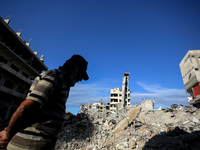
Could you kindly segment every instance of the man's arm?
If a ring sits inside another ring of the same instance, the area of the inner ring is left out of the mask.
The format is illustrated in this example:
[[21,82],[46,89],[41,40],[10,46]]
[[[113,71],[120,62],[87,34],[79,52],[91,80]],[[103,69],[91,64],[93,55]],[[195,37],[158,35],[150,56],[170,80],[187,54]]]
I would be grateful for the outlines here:
[[37,120],[33,120],[32,116],[37,112],[38,112],[39,108],[39,103],[36,102],[28,99],[27,99],[23,101],[18,108],[11,118],[11,119],[7,128],[6,128],[1,132],[0,133],[0,148],[4,148],[6,147],[8,143],[11,139],[19,130],[23,129],[28,126],[35,122]]

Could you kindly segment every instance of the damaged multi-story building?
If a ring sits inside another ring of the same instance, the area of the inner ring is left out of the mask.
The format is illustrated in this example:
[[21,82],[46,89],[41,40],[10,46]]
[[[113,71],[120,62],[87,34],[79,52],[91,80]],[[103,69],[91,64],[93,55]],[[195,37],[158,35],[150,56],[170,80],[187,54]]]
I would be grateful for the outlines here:
[[44,62],[44,58],[43,54],[39,59],[36,52],[35,54],[30,48],[30,43],[26,43],[21,37],[21,33],[19,32],[15,33],[13,29],[9,25],[10,19],[3,20],[0,16],[0,111],[0,115],[1,119],[8,120],[19,105],[25,98],[31,84],[34,78],[44,70],[48,69]]
[[126,106],[131,104],[130,101],[130,92],[131,94],[129,87],[128,89],[129,83],[129,73],[124,73],[123,77],[122,90],[118,89],[120,88],[115,88],[110,90],[110,110],[114,110],[121,109]]
[[107,110],[116,111],[124,108],[125,107],[130,105],[131,103],[130,98],[130,94],[131,92],[128,86],[129,86],[129,74],[131,73],[124,73],[123,78],[122,86],[122,90],[118,88],[111,89],[110,92],[110,102],[106,104],[104,104],[101,102],[99,102],[91,104],[90,103],[86,104],[81,104],[80,108],[80,112],[82,112],[88,110]]
[[180,63],[181,64],[179,64],[182,76],[185,89],[186,93],[190,94],[191,95],[187,98],[190,100],[187,102],[195,107],[200,107],[200,50],[189,50]]

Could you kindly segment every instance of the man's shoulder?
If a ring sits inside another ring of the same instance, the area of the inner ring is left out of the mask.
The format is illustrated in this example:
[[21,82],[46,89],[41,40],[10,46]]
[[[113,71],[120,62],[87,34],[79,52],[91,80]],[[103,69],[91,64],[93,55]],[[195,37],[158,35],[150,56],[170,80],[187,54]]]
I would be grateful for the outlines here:
[[52,69],[48,70],[42,73],[49,74],[58,74],[59,73],[58,69]]
[[50,69],[52,70],[48,70],[40,74],[42,76],[40,77],[49,76],[54,77],[62,75],[61,74],[61,72],[57,69]]

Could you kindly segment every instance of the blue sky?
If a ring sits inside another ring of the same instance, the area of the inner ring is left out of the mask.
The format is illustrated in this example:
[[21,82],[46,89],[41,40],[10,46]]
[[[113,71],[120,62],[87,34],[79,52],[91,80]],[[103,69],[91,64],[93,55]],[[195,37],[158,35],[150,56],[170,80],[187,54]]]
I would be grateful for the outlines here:
[[185,92],[180,70],[179,64],[188,50],[195,50],[200,49],[200,0],[115,0],[56,0],[41,1],[37,0],[33,1],[29,0],[9,0],[1,2],[0,9],[0,15],[3,19],[7,18],[11,18],[10,27],[15,31],[22,31],[22,39],[28,42],[31,38],[31,49],[38,52],[38,57],[45,54],[45,63],[49,69],[56,68],[61,65],[74,54],[80,54],[89,62],[88,67],[88,72],[90,79],[77,84],[71,91],[67,104],[67,109],[74,113],[78,112],[81,103],[95,102],[102,99],[104,104],[109,102],[110,90],[116,87],[121,88],[123,73],[130,72],[130,78],[129,87],[131,91],[131,104],[137,104],[149,99],[154,100],[156,108],[170,106],[174,103],[188,105],[187,96]]

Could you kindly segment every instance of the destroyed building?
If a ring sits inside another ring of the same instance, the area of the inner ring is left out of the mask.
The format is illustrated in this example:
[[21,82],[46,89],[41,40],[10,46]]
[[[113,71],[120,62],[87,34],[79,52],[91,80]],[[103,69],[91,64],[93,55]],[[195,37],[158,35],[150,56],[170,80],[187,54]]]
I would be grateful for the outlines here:
[[182,76],[185,89],[186,93],[190,94],[190,96],[188,97],[189,101],[187,102],[195,107],[200,107],[200,50],[189,50],[180,63],[181,64],[179,64]]
[[44,70],[48,69],[46,65],[43,63],[44,59],[44,55],[40,57],[42,58],[38,58],[37,53],[34,53],[30,48],[30,43],[25,42],[20,36],[22,36],[20,32],[15,33],[13,29],[9,25],[10,20],[8,19],[3,20],[0,16],[0,120],[4,120],[8,121],[12,114],[16,109],[19,105],[25,98],[33,79]]
[[118,89],[120,88],[115,88],[110,90],[110,110],[114,110],[121,109],[126,106],[130,105],[130,92],[131,94],[129,87],[128,89],[129,81],[129,73],[124,73],[123,77],[122,90]]
[[[111,101],[114,96],[114,101],[116,105],[115,109],[106,106],[110,106],[113,101],[105,105],[100,102],[91,104],[90,103],[82,105],[83,111],[75,115],[68,112],[66,115],[66,121],[64,127],[61,132],[56,144],[56,150],[70,150],[74,149],[81,150],[200,150],[200,109],[195,107],[173,104],[169,107],[164,108],[154,109],[154,100],[145,100],[140,104],[132,105],[124,101],[122,94],[123,89],[126,91],[131,91],[123,88],[121,92],[118,87],[111,91]],[[199,83],[190,84],[189,89],[196,93],[193,96],[198,92],[194,86],[195,85],[199,86]],[[188,72],[195,71],[196,69],[190,66]],[[185,68],[185,64],[181,64],[181,70]],[[124,85],[128,85],[124,79],[123,81]],[[188,77],[193,77],[193,81],[197,80],[191,75]],[[127,98],[130,94],[125,92]],[[198,98],[197,94],[195,98]],[[111,109],[104,109],[109,108]]]
[[131,92],[129,88],[128,89],[129,83],[129,74],[131,73],[124,73],[123,78],[122,86],[122,90],[118,89],[120,88],[115,88],[110,90],[110,102],[106,103],[108,104],[103,104],[102,102],[98,102],[91,104],[90,105],[90,101],[88,104],[81,104],[80,108],[80,112],[83,112],[89,110],[108,110],[115,111],[123,109],[125,107],[130,105],[131,103],[130,98],[130,94]]

